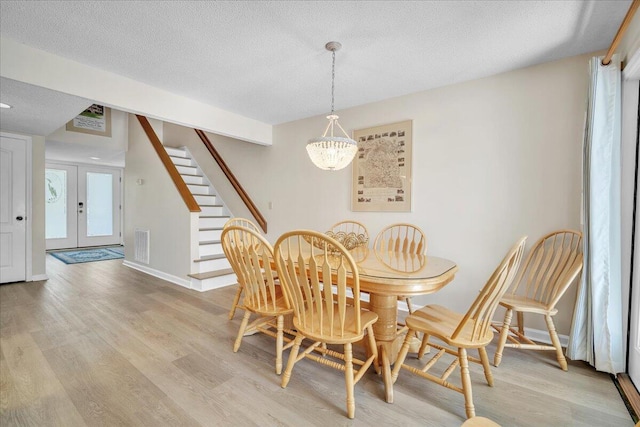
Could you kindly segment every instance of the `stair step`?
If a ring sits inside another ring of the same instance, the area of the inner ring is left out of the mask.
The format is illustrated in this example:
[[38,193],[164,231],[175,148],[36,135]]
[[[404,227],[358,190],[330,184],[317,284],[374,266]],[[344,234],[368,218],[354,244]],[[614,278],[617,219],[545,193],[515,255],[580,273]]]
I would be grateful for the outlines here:
[[186,157],[182,157],[174,156],[170,155],[170,158],[174,164],[174,165],[179,166],[192,166],[193,164],[192,160],[190,158]]
[[215,255],[205,256],[198,259],[194,260],[194,262],[198,263],[225,258],[225,255],[223,254],[217,254]]
[[227,269],[231,268],[230,262],[223,253],[213,255],[203,256],[198,259],[194,260],[196,273],[202,273],[211,271],[215,271],[223,269]]
[[233,269],[230,268],[216,271],[212,271],[203,273],[190,274],[187,276],[200,280],[204,280],[217,277],[226,275],[233,274]]
[[195,175],[197,175],[198,171],[198,168],[194,166],[188,166],[176,165],[176,168],[180,174]]
[[204,179],[203,176],[197,175],[181,174],[181,176],[183,180],[187,185],[192,184],[200,185],[204,183]]
[[181,148],[167,147],[165,147],[166,152],[171,156],[174,157],[187,157],[187,153],[185,149]]
[[198,255],[201,258],[205,256],[223,254],[222,243],[218,240],[209,241],[199,242]]
[[195,198],[197,203],[201,206],[205,205],[206,206],[216,207],[220,207],[223,205],[216,204],[217,200],[215,195],[194,195],[194,199]]
[[220,240],[223,228],[221,227],[210,227],[208,228],[203,228],[199,229],[199,240],[201,241],[212,240]]
[[210,186],[206,184],[187,184],[187,186],[191,192],[194,196],[199,195],[209,196],[214,195],[210,193]]
[[211,277],[200,279],[192,276],[197,276],[202,277],[206,276],[210,273],[202,273],[191,275],[191,285],[192,289],[200,291],[206,291],[223,287],[234,285],[237,283],[237,278],[231,269],[220,270],[223,271],[227,271],[231,270],[231,272],[227,274],[217,275],[215,277]]

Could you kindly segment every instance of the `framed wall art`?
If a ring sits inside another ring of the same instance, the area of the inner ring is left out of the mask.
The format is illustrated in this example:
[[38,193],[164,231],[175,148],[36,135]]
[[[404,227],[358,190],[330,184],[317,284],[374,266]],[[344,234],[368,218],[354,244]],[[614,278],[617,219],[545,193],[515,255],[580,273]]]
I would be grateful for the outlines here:
[[111,137],[111,109],[100,105],[94,104],[92,105],[66,124],[66,130],[76,132],[100,136]]
[[361,211],[406,212],[411,212],[412,156],[412,120],[400,122],[354,131],[353,138],[357,143],[358,151],[353,161],[352,196],[352,211]]

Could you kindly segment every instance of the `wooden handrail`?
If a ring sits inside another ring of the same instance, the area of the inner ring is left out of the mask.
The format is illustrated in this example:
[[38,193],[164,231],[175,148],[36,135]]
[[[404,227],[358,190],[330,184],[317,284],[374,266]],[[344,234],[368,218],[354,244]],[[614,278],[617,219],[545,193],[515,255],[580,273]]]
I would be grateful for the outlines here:
[[602,61],[602,65],[605,66],[609,65],[612,57],[618,45],[622,39],[635,13],[640,6],[640,0],[634,0],[629,9],[619,28],[617,33],[614,38],[605,56]]
[[204,131],[198,129],[194,129],[214,159],[243,201],[259,225],[266,234],[267,230],[267,222],[241,185],[240,184],[230,169],[226,164],[220,155],[214,147]]
[[155,150],[170,176],[179,193],[181,196],[190,212],[201,212],[201,209],[197,202],[185,183],[173,162],[172,162],[163,145],[156,134],[148,120],[145,116],[136,115],[137,118]]

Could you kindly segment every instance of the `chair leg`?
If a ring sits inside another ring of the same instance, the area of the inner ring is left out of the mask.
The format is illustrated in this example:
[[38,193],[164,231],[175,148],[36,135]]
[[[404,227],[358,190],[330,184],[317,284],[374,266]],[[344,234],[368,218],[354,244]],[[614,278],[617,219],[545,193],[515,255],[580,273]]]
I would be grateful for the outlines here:
[[558,362],[563,371],[567,371],[568,367],[567,362],[562,349],[555,327],[554,323],[550,315],[546,315],[545,318],[550,336],[553,344],[556,350],[556,354]]
[[367,327],[368,343],[369,350],[374,357],[373,362],[374,368],[378,376],[381,372],[380,363],[378,357],[378,350],[372,326],[371,325]]
[[277,327],[276,340],[276,374],[280,375],[282,371],[282,367],[283,339],[284,319],[284,315],[278,315],[276,323]]
[[509,332],[512,316],[512,309],[506,309],[505,315],[499,339],[494,357],[494,366],[498,367],[501,361],[502,357],[502,353],[504,349]]
[[399,372],[405,360],[408,353],[412,337],[414,331],[410,329],[405,337],[403,344],[398,355],[394,366],[391,375],[392,382],[395,383],[399,374]]
[[354,385],[354,379],[352,347],[352,343],[345,343],[344,346],[345,378],[346,388],[347,398],[346,396],[347,410],[347,414],[348,418],[353,419],[355,416],[355,408]]
[[234,344],[233,351],[237,352],[240,347],[244,333],[246,329],[251,315],[250,311],[246,310],[236,339]]
[[405,299],[406,305],[407,303],[408,311],[409,315],[413,314],[414,310],[411,302],[411,298],[407,297]]
[[281,385],[282,388],[286,388],[291,376],[292,370],[296,362],[298,355],[299,350],[304,337],[300,334],[297,334],[294,341],[294,344],[290,352],[286,369],[282,376],[282,380]]
[[425,354],[430,351],[430,348],[428,342],[430,336],[429,335],[425,333],[423,336],[419,350],[418,355],[418,359],[421,359],[424,355]]
[[520,334],[524,335],[525,332],[524,327],[524,313],[520,311],[518,311],[517,314],[518,330]]
[[232,306],[229,313],[229,320],[232,320],[235,314],[237,306],[238,306],[242,292],[242,288],[238,283],[238,288],[233,301]]
[[458,355],[460,363],[462,385],[463,387],[463,392],[465,400],[465,406],[466,414],[467,418],[471,418],[475,416],[475,410],[473,402],[471,383],[468,364],[467,353],[465,348],[459,348]]
[[493,387],[493,378],[490,367],[488,356],[485,347],[479,347],[478,350],[483,367],[484,371],[485,377],[489,386]]

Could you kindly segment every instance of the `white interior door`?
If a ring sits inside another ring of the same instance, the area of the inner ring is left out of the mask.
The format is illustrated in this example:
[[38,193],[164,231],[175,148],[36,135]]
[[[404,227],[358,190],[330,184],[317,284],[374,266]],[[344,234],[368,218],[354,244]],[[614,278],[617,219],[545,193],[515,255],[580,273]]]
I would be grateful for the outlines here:
[[61,164],[55,164],[47,163],[45,171],[45,223],[46,249],[76,248],[78,243],[77,208],[77,166]]
[[121,171],[117,169],[94,167],[78,166],[78,247],[97,246],[104,245],[119,244],[121,240],[120,221],[120,185]]
[[24,140],[9,137],[2,134],[0,138],[0,283],[20,281],[26,280],[26,173],[27,168],[26,161],[26,145]]
[[120,206],[121,170],[113,168],[47,163],[45,174],[46,214],[46,249],[56,249],[121,244],[121,211]]

